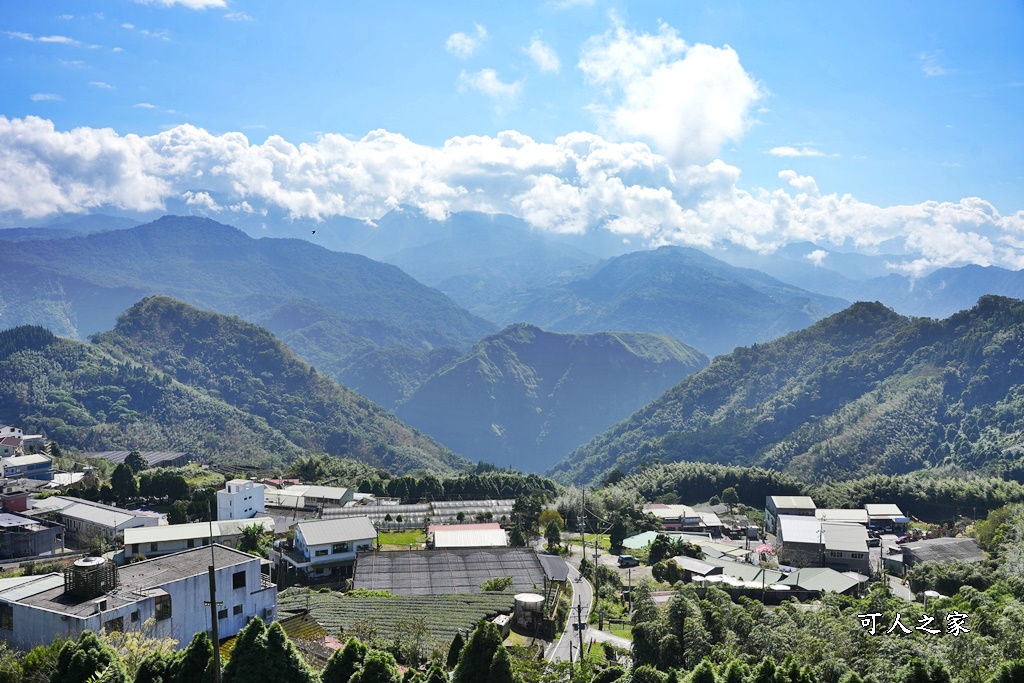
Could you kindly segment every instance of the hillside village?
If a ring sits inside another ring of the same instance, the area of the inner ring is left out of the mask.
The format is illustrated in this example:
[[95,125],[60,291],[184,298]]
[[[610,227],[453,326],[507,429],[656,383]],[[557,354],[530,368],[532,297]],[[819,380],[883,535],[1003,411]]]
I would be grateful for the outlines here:
[[[878,583],[899,597],[915,600],[904,579],[918,562],[984,563],[986,554],[972,537],[944,537],[913,523],[912,511],[882,500],[854,508],[818,508],[809,496],[768,495],[763,510],[739,514],[735,505],[638,503],[635,512],[648,528],[627,537],[597,521],[578,537],[553,510],[525,513],[514,498],[410,500],[291,479],[228,478],[213,496],[208,521],[170,523],[159,505],[121,507],[77,496],[90,472],[58,472],[51,444],[14,426],[0,427],[4,479],[0,520],[0,560],[7,569],[33,568],[0,581],[0,639],[23,652],[59,637],[75,639],[85,632],[122,632],[147,627],[151,636],[173,638],[181,649],[199,632],[229,643],[254,617],[319,633],[306,647],[328,653],[343,647],[343,633],[358,630],[357,618],[340,625],[326,597],[352,591],[364,601],[380,595],[427,600],[480,597],[458,622],[427,628],[424,638],[442,650],[456,633],[469,634],[477,619],[491,620],[509,643],[525,641],[551,661],[569,660],[574,650],[602,642],[628,659],[632,643],[620,634],[641,585],[655,604],[670,602],[676,582],[691,586],[702,599],[711,590],[773,606],[792,599],[813,606],[829,595],[867,596]],[[78,455],[82,462],[108,461],[116,472],[173,472],[189,465],[186,453],[110,451]],[[305,586],[320,591],[315,605],[301,595]],[[397,627],[382,616],[379,628]],[[607,607],[620,604],[617,617]]]

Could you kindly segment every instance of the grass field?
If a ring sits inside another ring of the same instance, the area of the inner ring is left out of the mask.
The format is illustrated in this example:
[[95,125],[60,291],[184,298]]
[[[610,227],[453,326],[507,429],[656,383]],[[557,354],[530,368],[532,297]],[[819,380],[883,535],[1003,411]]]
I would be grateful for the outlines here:
[[408,550],[411,543],[416,549],[426,542],[426,534],[421,530],[410,530],[408,531],[379,532],[378,538],[383,549],[401,549]]

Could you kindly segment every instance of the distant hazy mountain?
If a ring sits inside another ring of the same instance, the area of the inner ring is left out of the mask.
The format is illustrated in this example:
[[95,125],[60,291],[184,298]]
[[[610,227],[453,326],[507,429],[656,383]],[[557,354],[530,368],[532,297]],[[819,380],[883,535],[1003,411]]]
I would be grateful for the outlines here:
[[708,368],[691,376],[647,406],[581,448],[550,471],[563,479],[578,481],[598,480],[611,470],[634,471],[645,462],[701,461],[771,467],[805,480],[853,478],[870,474],[897,474],[935,466],[958,465],[970,470],[1021,467],[1018,447],[1024,437],[1024,301],[986,295],[972,308],[940,321],[904,317],[879,304],[860,303],[798,332],[717,358]]
[[[42,324],[60,333],[80,337],[111,327],[120,312],[146,294],[168,294],[194,305],[236,315],[267,326],[301,355],[324,371],[344,381],[353,359],[379,348],[398,346],[421,352],[450,344],[464,350],[496,327],[464,310],[443,294],[416,281],[395,267],[352,254],[336,253],[301,239],[252,239],[240,230],[202,218],[169,216],[139,227],[65,239],[8,243],[0,253],[0,329],[23,324]],[[395,393],[395,387],[354,385],[367,395]]]
[[554,334],[520,323],[482,340],[471,352],[448,365],[426,381],[396,412],[400,417],[466,457],[532,472],[542,471],[577,446],[662,393],[684,377],[707,365],[709,359],[697,350],[665,336],[636,333]]
[[670,335],[711,355],[732,351],[735,346],[769,340],[792,330],[800,329],[846,306],[846,301],[813,293],[787,284],[756,271],[734,267],[694,249],[675,247],[663,247],[656,250],[630,253],[610,260],[594,268],[589,274],[566,283],[535,290],[530,299],[505,314],[556,331],[590,332],[608,329],[630,330]]
[[16,227],[0,228],[0,241],[20,241],[42,239],[57,239],[96,232],[112,230],[125,229],[138,225],[142,222],[131,218],[111,216],[100,214],[78,216],[64,216],[43,225],[27,227]]
[[374,403],[324,377],[298,358],[266,330],[234,317],[201,310],[167,297],[149,297],[120,315],[113,331],[95,335],[93,344],[57,338],[39,327],[21,327],[0,333],[0,413],[30,428],[39,428],[65,445],[93,449],[168,448],[213,455],[220,461],[238,464],[276,464],[306,452],[322,452],[355,459],[396,472],[416,470],[451,471],[468,463],[443,447],[407,427]]

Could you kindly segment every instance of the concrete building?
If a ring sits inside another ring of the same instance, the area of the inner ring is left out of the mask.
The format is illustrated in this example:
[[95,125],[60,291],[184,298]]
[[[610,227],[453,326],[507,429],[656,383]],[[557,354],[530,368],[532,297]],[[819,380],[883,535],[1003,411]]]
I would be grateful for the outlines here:
[[265,513],[265,486],[252,481],[243,479],[234,479],[227,482],[224,489],[217,491],[217,520],[233,520],[248,519]]
[[2,475],[4,479],[15,479],[22,478],[49,481],[53,475],[53,465],[50,457],[41,453],[23,454],[2,457]]
[[813,500],[807,496],[767,496],[766,501],[766,513],[765,517],[766,527],[769,533],[776,533],[777,523],[779,515],[804,516],[814,516],[816,508]]
[[271,559],[277,567],[283,566],[286,571],[294,573],[298,579],[305,581],[334,581],[352,577],[357,551],[371,549],[378,533],[368,518],[364,517],[348,518],[299,522],[295,527],[294,538],[289,548],[286,544],[271,550]]
[[428,547],[441,549],[446,548],[473,547],[506,547],[508,543],[507,535],[498,523],[482,523],[478,524],[433,525],[428,528]]
[[124,530],[124,556],[128,558],[139,555],[151,558],[209,545],[211,530],[214,543],[235,549],[241,536],[242,528],[257,524],[273,534],[275,527],[275,521],[268,517],[257,517],[252,519],[205,522],[132,528]]
[[866,528],[859,523],[843,522],[822,522],[824,546],[824,566],[834,569],[840,572],[853,572],[870,575],[871,571],[869,554],[867,544],[868,537]]
[[319,506],[342,507],[353,500],[353,492],[349,489],[341,487],[321,486],[298,484],[279,489],[268,488],[265,492],[266,505],[291,509],[310,508]]
[[959,561],[973,563],[983,562],[986,558],[985,553],[974,538],[940,537],[942,538],[929,539],[908,543],[902,545],[902,562],[904,569],[908,570],[918,563],[926,561],[943,562],[950,562]]
[[903,533],[911,520],[907,517],[897,505],[893,504],[866,504],[864,508],[869,520],[869,524],[870,528],[878,530],[889,530],[893,533]]
[[815,516],[823,522],[839,522],[860,524],[866,527],[869,521],[868,514],[865,509],[816,509]]
[[824,536],[821,522],[815,516],[779,514],[775,520],[776,535],[778,547],[777,553],[780,564],[796,567],[822,566],[824,549]]
[[67,535],[66,543],[70,545],[86,546],[92,538],[102,537],[112,544],[116,541],[116,537],[126,529],[145,526],[158,526],[161,521],[160,517],[151,513],[130,511],[115,507],[73,497],[54,496],[46,499],[33,501],[32,516],[52,519],[65,527]]
[[51,643],[56,636],[74,640],[84,630],[126,631],[139,628],[150,619],[154,620],[153,638],[171,637],[177,640],[179,649],[186,647],[195,633],[211,630],[211,612],[205,602],[209,600],[208,568],[213,561],[217,595],[219,636],[225,638],[237,634],[252,617],[258,616],[268,622],[276,618],[277,588],[261,571],[259,558],[220,545],[183,552],[118,568],[100,558],[85,558],[61,574],[57,573],[0,580],[0,636],[13,648],[26,651],[38,645]]
[[61,525],[46,521],[3,512],[0,516],[0,559],[32,557],[50,554],[63,548],[64,529]]

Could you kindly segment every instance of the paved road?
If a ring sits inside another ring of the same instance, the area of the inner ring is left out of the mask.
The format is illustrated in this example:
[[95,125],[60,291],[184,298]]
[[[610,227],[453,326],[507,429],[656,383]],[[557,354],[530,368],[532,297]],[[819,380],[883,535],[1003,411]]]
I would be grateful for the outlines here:
[[[585,627],[593,605],[593,586],[585,580],[575,581],[580,575],[577,569],[569,564],[569,584],[573,590],[572,601],[572,608],[565,630],[559,640],[554,645],[549,647],[546,657],[549,661],[566,661],[570,659],[570,651],[573,662],[579,657],[579,644],[580,640],[578,631],[573,628],[572,624],[577,622],[578,606],[582,606],[582,614],[580,619]],[[586,642],[586,631],[584,631],[584,642]]]
[[617,636],[608,632],[595,629],[588,629],[588,639],[594,641],[608,643],[629,650],[632,646],[632,641],[620,636]]

